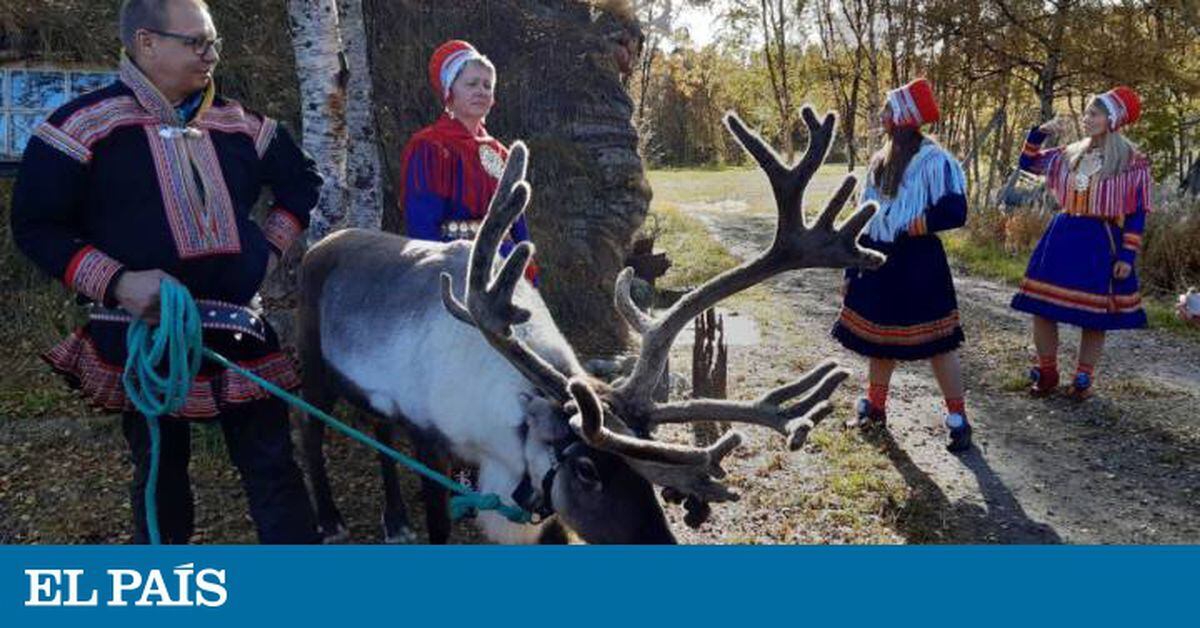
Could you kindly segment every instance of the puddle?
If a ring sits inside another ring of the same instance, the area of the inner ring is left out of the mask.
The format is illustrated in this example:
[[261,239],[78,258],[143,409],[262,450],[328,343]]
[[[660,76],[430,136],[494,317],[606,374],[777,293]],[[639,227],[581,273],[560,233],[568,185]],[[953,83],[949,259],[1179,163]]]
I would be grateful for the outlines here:
[[[725,343],[727,347],[741,347],[756,346],[761,344],[762,339],[759,327],[755,320],[749,315],[722,309],[716,308],[717,314],[723,318]],[[689,324],[677,337],[672,347],[691,347],[694,339],[693,327]]]

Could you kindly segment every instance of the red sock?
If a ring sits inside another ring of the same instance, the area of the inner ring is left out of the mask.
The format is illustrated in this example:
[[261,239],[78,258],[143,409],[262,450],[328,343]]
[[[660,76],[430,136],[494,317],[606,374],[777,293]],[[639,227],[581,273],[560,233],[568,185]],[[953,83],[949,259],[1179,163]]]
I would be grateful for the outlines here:
[[955,398],[945,398],[945,403],[949,413],[956,413],[965,416],[965,401],[963,397],[959,397]]
[[870,383],[867,392],[867,397],[870,404],[874,409],[885,412],[889,385],[885,384]]
[[1039,368],[1044,372],[1057,372],[1058,368],[1057,357],[1056,353],[1049,355],[1039,355],[1037,358]]

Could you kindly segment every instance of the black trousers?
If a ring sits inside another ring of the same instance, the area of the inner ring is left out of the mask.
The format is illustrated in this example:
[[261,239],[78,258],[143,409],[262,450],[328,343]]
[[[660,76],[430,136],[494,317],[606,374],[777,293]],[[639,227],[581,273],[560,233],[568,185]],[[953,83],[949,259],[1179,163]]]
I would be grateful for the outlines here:
[[[240,473],[260,542],[271,544],[302,544],[319,542],[313,511],[299,468],[294,460],[286,406],[282,401],[273,398],[228,407],[215,420],[220,422],[229,456]],[[156,496],[161,541],[165,544],[186,544],[194,531],[194,504],[189,475],[191,423],[185,420],[165,418],[160,420],[161,454]],[[134,526],[134,543],[148,543],[145,506],[145,490],[150,464],[150,436],[146,419],[137,412],[126,412],[123,417],[123,430],[130,448],[134,470],[131,486]]]

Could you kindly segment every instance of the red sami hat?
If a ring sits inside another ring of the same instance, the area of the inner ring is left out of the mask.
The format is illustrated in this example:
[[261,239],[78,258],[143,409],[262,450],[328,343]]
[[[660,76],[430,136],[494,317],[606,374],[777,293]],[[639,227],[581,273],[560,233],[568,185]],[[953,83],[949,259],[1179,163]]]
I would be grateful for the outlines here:
[[1142,106],[1140,97],[1134,90],[1126,86],[1118,86],[1095,97],[1104,104],[1108,112],[1111,130],[1116,130],[1122,127],[1133,124],[1140,118]]
[[940,119],[940,112],[936,101],[931,83],[925,78],[919,78],[904,86],[889,92],[887,97],[892,113],[892,124],[897,127],[915,127],[936,122]]
[[470,43],[460,40],[450,40],[441,45],[434,51],[428,66],[429,79],[432,87],[444,104],[449,100],[451,85],[462,69],[469,62],[475,60],[485,60],[484,56],[477,51]]

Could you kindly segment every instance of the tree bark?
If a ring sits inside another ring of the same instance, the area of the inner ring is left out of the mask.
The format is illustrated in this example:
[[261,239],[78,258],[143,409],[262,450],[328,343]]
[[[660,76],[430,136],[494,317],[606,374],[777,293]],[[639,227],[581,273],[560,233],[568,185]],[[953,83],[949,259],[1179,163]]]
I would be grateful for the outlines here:
[[362,0],[338,0],[340,33],[349,70],[347,87],[346,123],[348,149],[345,181],[348,188],[348,194],[345,223],[348,227],[380,229],[383,208],[381,166],[375,116],[375,107],[370,69],[371,63]]
[[287,0],[292,36],[292,42],[301,97],[301,117],[303,132],[303,147],[316,161],[324,180],[319,203],[312,213],[308,234],[309,244],[322,238],[343,221],[346,213],[346,185],[348,137],[346,121],[346,74],[339,30],[339,15],[336,0]]

